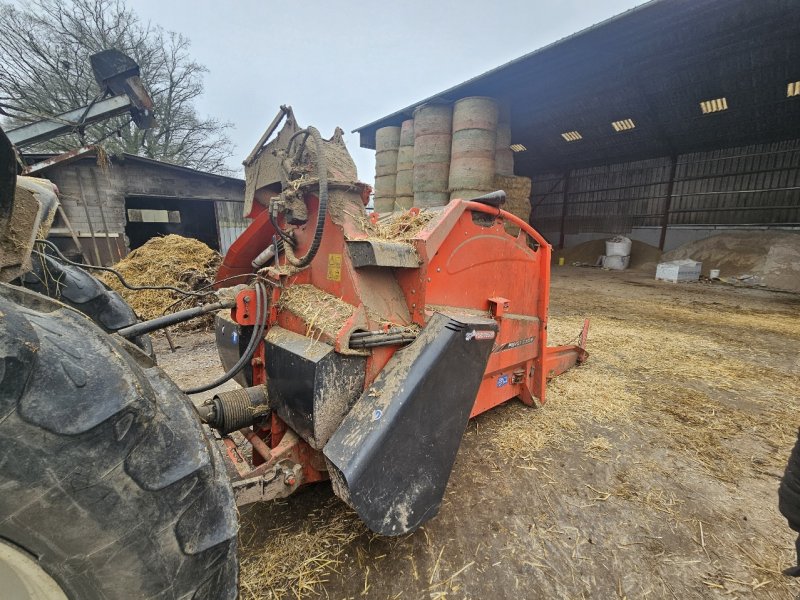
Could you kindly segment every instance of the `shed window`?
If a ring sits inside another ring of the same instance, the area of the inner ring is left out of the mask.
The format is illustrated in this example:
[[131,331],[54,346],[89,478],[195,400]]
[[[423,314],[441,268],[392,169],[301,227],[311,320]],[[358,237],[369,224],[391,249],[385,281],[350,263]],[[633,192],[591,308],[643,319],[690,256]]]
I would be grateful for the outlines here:
[[570,142],[576,141],[582,139],[582,135],[577,131],[571,131],[565,132],[561,134],[562,137],[565,141]]
[[703,114],[708,114],[723,111],[728,109],[727,99],[724,97],[721,98],[713,99],[700,102],[700,106]]
[[153,209],[127,209],[128,222],[157,223],[181,223],[180,211],[173,211]]
[[612,126],[616,132],[626,131],[635,128],[635,124],[631,118],[621,120],[612,122]]
[[795,81],[789,83],[787,87],[787,97],[791,97],[800,96],[800,81]]

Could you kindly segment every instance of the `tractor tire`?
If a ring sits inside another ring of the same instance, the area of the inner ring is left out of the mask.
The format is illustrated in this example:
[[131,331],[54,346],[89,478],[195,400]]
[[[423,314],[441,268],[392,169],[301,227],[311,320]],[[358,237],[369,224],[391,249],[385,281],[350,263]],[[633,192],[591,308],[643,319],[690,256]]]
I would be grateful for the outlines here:
[[[109,289],[98,279],[82,268],[70,265],[53,256],[40,254],[32,257],[32,270],[21,277],[22,286],[65,303],[85,314],[106,332],[111,333],[139,322],[137,315],[119,294]],[[146,334],[130,340],[151,357],[155,356],[150,338]]]
[[[220,450],[207,436],[189,400],[163,372],[138,349],[111,337],[74,309],[23,288],[0,284],[0,589],[16,598],[13,585],[22,597],[64,598],[86,600],[157,599],[234,599],[237,595],[238,566],[236,549],[237,511]],[[52,583],[64,593],[44,596],[32,595]]]

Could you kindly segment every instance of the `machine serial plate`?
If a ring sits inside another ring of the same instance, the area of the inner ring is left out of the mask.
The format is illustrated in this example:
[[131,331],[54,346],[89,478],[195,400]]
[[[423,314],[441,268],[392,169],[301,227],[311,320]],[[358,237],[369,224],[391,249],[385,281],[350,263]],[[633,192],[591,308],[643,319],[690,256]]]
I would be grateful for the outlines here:
[[327,279],[333,281],[341,281],[342,254],[331,253],[328,256]]

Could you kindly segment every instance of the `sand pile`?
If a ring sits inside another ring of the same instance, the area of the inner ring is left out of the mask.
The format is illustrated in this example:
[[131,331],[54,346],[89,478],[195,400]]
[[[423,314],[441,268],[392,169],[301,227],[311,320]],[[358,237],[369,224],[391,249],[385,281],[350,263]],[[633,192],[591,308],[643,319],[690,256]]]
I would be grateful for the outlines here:
[[709,269],[720,269],[722,279],[734,283],[739,282],[752,285],[761,285],[771,288],[800,292],[800,233],[765,231],[761,232],[733,233],[722,234],[691,242],[664,254],[664,260],[690,259],[702,262],[702,274],[708,277]]
[[[114,266],[129,284],[137,286],[169,286],[195,291],[205,287],[212,283],[220,263],[220,255],[200,241],[176,235],[169,235],[151,239]],[[170,291],[152,290],[137,291],[126,289],[112,273],[103,273],[101,278],[104,283],[122,295],[141,319],[146,320],[158,317],[166,312],[172,312],[205,302],[205,298],[191,297],[174,306],[170,306],[185,296]],[[201,326],[208,323],[208,319],[196,319],[189,322],[189,326]],[[214,295],[205,297],[210,301],[215,301]]]
[[[605,244],[606,238],[586,242],[561,250],[554,251],[553,258],[556,263],[563,256],[565,266],[577,263],[584,265],[595,265],[598,257],[605,254]],[[661,252],[658,248],[636,240],[632,240],[631,255],[629,269],[655,272],[657,264],[661,257]]]

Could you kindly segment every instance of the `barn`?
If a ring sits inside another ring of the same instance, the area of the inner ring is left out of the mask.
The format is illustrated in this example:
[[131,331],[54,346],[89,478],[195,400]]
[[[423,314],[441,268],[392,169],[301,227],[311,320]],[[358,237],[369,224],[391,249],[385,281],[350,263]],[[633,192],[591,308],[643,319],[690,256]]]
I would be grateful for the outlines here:
[[376,149],[376,131],[404,123],[420,105],[453,104],[466,97],[492,97],[510,116],[513,175],[531,178],[530,221],[557,249],[619,233],[666,251],[718,232],[772,229],[797,229],[800,224],[800,15],[800,4],[787,0],[757,2],[746,0],[654,0],[417,102],[356,129],[362,147]]
[[131,154],[121,154],[108,157],[92,152],[73,160],[59,160],[55,155],[25,154],[25,160],[36,167],[36,174],[48,178],[58,186],[63,210],[57,215],[49,236],[69,256],[82,256],[95,265],[111,265],[153,237],[172,233],[197,239],[224,254],[230,245],[248,225],[243,216],[244,180],[215,174]]

